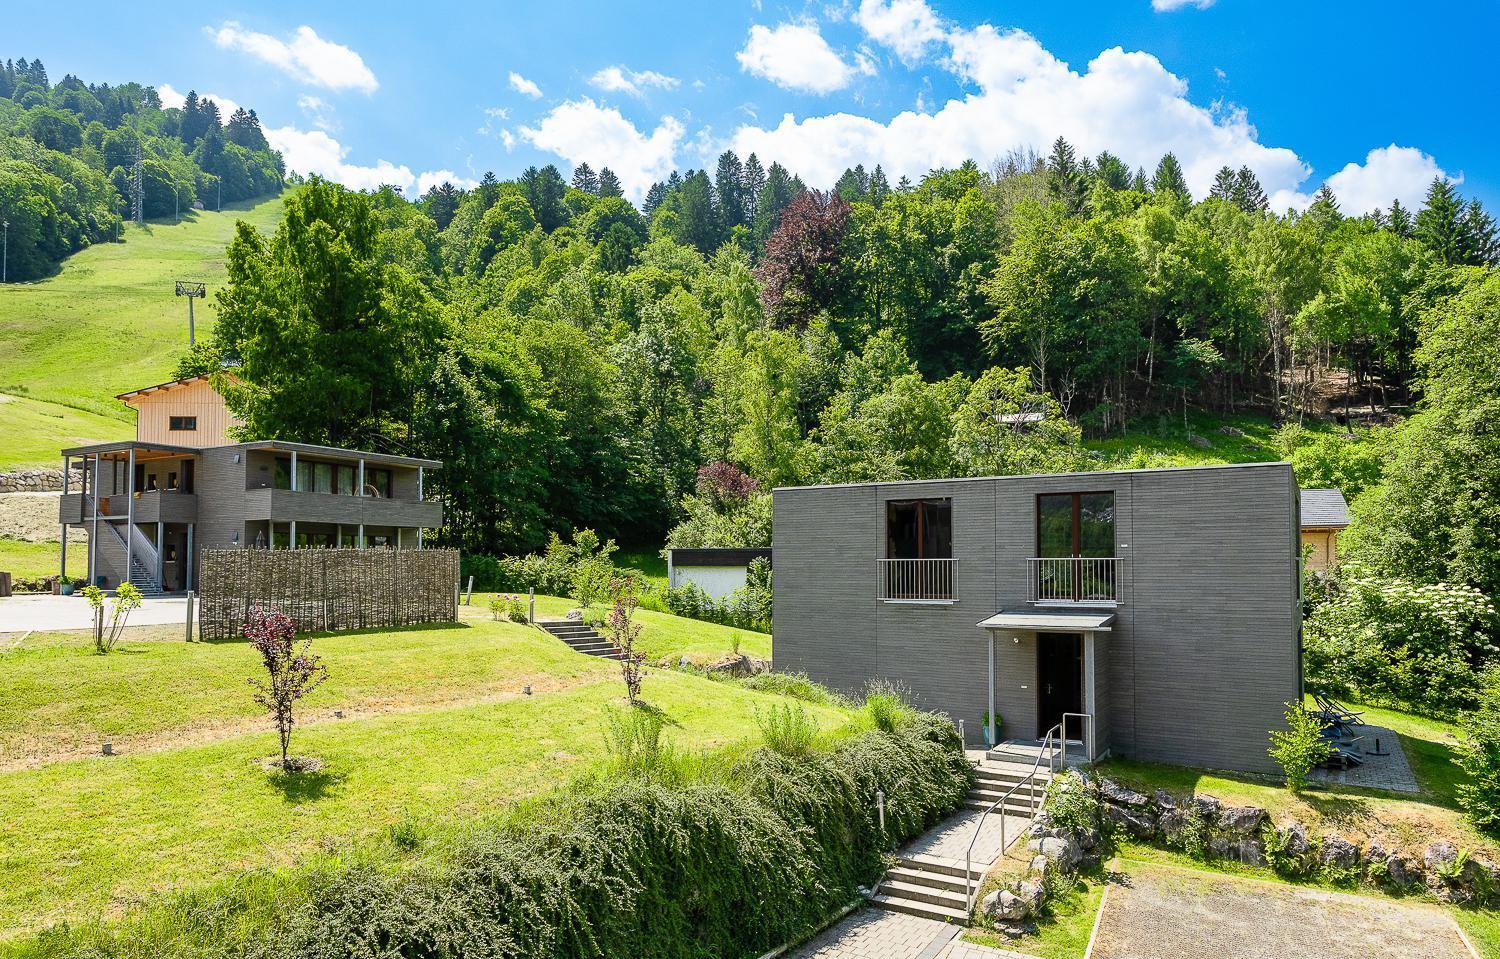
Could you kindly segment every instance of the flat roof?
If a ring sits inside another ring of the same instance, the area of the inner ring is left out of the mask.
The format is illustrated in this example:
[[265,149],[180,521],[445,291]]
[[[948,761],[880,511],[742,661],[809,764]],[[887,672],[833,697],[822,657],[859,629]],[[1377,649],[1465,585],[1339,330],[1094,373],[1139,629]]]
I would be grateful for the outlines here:
[[347,449],[277,440],[267,440],[232,444],[232,448],[251,450],[266,450],[303,453],[351,459],[361,459],[378,464],[419,466],[433,468],[441,468],[441,461],[399,455]]
[[1300,525],[1304,528],[1345,528],[1350,525],[1350,521],[1347,503],[1340,489],[1328,488],[1326,489],[1306,489],[1301,491],[1300,506]]
[[991,630],[1002,630],[1078,632],[1109,632],[1116,617],[1114,613],[1106,610],[1088,609],[1067,609],[1020,607],[1002,611],[978,623],[978,627]]
[[1014,474],[967,477],[949,477],[943,478],[820,484],[774,488],[772,492],[781,491],[876,486],[911,486],[929,484],[948,484],[966,482],[1090,476],[1151,474],[1160,473],[1214,470],[1238,470],[1276,467],[1290,470],[1291,464],[1286,461],[1220,464],[1104,470],[1090,470],[1071,472]]
[[118,441],[64,449],[59,452],[62,456],[78,456],[119,452],[127,452],[133,449],[140,451],[192,454],[200,453],[203,447],[190,447],[135,440]]
[[675,548],[668,550],[674,567],[732,567],[747,566],[756,558],[772,559],[772,548]]

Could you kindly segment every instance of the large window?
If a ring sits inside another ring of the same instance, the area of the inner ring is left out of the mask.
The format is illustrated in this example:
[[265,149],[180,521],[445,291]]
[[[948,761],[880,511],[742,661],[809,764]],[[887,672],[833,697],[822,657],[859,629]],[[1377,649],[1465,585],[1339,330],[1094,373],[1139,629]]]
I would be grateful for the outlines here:
[[887,503],[887,559],[952,559],[952,511],[950,498],[936,499],[892,501]]
[[[296,490],[303,492],[336,493],[342,495],[356,495],[358,468],[353,464],[338,464],[298,458],[296,470]],[[390,498],[393,493],[392,470],[367,467],[365,471],[365,486],[363,496]],[[274,484],[277,489],[291,490],[291,459],[287,457],[276,459]]]
[[1114,494],[1107,493],[1080,493],[1046,494],[1038,496],[1037,519],[1037,556],[1042,557],[1113,557],[1115,553],[1115,523]]

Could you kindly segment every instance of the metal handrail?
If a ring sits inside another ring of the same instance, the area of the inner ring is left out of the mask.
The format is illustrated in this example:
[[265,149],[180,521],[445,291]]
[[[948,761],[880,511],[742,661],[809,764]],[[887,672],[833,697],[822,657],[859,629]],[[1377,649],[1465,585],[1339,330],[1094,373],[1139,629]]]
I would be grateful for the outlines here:
[[[1029,786],[1029,809],[1034,818],[1036,808],[1035,783],[1043,755],[1050,747],[1049,762],[1049,773],[1053,771],[1053,761],[1056,757],[1057,746],[1053,743],[1055,731],[1058,735],[1058,740],[1063,743],[1064,763],[1066,762],[1066,743],[1062,722],[1047,731],[1030,772],[983,811],[978,820],[966,851],[965,862],[966,912],[972,912],[974,905],[975,885],[972,874],[972,851],[988,815],[1008,801],[1023,786]],[[1002,809],[1000,856],[1004,855],[1006,850],[1005,817]]]

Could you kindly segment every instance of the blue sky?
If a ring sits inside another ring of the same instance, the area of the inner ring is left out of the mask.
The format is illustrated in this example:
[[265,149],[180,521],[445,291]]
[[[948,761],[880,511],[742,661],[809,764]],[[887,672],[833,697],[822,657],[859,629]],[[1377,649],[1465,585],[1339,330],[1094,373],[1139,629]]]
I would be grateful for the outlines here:
[[1061,133],[1089,154],[1107,148],[1148,170],[1167,149],[1177,153],[1199,195],[1222,164],[1255,168],[1278,207],[1301,205],[1327,179],[1350,212],[1418,199],[1434,174],[1463,180],[1463,192],[1500,205],[1492,64],[1500,4],[1453,2],[1438,12],[1400,3],[1287,3],[1252,0],[1112,0],[1106,3],[977,3],[946,0],[828,0],[822,3],[409,3],[315,4],[262,0],[256,3],[24,5],[6,12],[5,55],[43,58],[54,80],[71,71],[90,81],[140,80],[178,97],[190,88],[254,108],[291,166],[361,186],[393,181],[415,191],[442,176],[469,182],[491,169],[504,179],[532,163],[555,162],[566,172],[580,159],[616,170],[634,197],[672,168],[705,167],[726,146],[784,164],[814,185],[829,185],[845,165],[881,163],[893,179],[972,157],[985,164],[1014,146],[1044,150]]

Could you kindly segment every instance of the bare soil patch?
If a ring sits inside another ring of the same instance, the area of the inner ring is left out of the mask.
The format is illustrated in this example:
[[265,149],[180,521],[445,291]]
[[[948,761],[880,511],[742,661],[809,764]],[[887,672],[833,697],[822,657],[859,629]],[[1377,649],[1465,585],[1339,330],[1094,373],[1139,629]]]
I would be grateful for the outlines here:
[[1134,862],[1126,864],[1121,880],[1109,888],[1092,955],[1097,959],[1473,959],[1453,919],[1435,905],[1340,893]]

